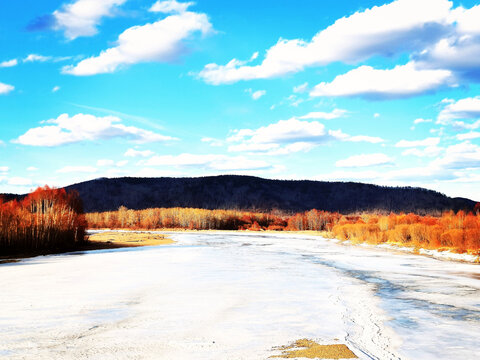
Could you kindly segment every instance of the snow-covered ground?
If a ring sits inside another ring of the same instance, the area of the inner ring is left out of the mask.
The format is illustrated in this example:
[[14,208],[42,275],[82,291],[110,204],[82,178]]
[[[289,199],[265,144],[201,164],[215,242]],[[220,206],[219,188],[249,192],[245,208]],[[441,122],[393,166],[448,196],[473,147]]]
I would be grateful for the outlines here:
[[316,237],[288,234],[220,233],[170,233],[177,243],[165,246],[95,251],[86,253],[38,257],[0,266],[0,358],[22,359],[265,359],[278,353],[271,348],[303,338],[315,339],[322,344],[346,343],[361,359],[477,359],[480,352],[480,268],[476,265],[443,261],[389,250],[347,245]]

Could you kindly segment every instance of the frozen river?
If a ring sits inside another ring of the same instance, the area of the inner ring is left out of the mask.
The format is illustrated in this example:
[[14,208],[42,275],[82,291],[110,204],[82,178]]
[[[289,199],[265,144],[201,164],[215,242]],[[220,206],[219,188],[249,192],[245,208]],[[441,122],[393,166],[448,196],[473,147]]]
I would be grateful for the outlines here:
[[264,359],[280,353],[272,347],[288,344],[298,339],[309,338],[325,344],[345,343],[362,359],[479,359],[480,346],[480,266],[435,260],[430,258],[358,246],[349,246],[311,236],[244,233],[175,233],[170,235],[177,243],[165,246],[95,251],[86,253],[38,257],[0,266],[0,359]]

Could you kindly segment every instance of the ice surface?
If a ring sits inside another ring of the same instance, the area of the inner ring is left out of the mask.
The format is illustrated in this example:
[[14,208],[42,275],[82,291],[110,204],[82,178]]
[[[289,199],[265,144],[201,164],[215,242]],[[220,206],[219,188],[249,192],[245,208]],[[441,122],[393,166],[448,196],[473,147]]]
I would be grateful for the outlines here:
[[287,234],[229,233],[172,233],[175,245],[96,251],[86,253],[38,257],[0,266],[0,358],[21,359],[265,359],[278,353],[272,347],[287,344],[301,338],[310,338],[322,343],[345,342],[361,359],[477,359],[480,348],[480,267],[471,264],[455,263],[387,250],[347,245],[315,237]]

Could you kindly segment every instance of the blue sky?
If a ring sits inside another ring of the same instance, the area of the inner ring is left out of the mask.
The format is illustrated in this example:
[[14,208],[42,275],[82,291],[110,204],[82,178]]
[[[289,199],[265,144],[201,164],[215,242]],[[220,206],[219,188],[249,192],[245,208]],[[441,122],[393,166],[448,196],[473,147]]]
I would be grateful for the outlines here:
[[269,178],[356,181],[385,185],[420,186],[480,201],[480,6],[474,1],[423,0],[369,1],[222,1],[200,0],[193,2],[142,0],[25,0],[0,3],[0,125],[0,192],[23,193],[39,185],[61,186],[98,177],[137,176],[196,176],[222,174],[250,174]]

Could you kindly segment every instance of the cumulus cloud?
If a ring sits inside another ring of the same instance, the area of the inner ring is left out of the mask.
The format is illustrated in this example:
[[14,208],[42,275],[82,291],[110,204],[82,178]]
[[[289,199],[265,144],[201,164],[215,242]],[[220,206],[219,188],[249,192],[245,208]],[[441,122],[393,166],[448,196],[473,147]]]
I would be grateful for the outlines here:
[[322,119],[327,120],[334,119],[342,117],[348,113],[348,111],[347,110],[339,109],[334,109],[333,111],[329,112],[311,112],[305,115],[299,117],[299,119]]
[[244,61],[234,59],[223,65],[213,63],[207,64],[197,75],[206,82],[214,85],[234,83],[243,80],[272,78],[301,71],[310,66],[325,66],[332,63],[339,62],[354,65],[377,56],[396,58],[401,55],[407,55],[410,62],[392,69],[376,69],[365,65],[339,76],[330,83],[321,83],[310,93],[314,96],[360,96],[368,98],[400,98],[432,92],[441,88],[467,84],[471,82],[480,82],[480,4],[467,9],[462,6],[454,8],[452,1],[444,0],[397,0],[388,4],[373,7],[338,20],[333,24],[317,33],[310,41],[299,39],[279,39],[275,45],[267,49],[262,62]]
[[443,149],[442,147],[434,146],[427,146],[421,149],[415,148],[409,148],[403,151],[402,155],[406,156],[410,155],[420,157],[435,157],[439,155],[442,151]]
[[306,152],[321,144],[332,140],[347,141],[363,141],[376,143],[384,141],[383,139],[369,136],[354,136],[344,133],[340,130],[327,130],[323,124],[317,121],[304,121],[296,118],[292,118],[287,120],[281,120],[275,123],[264,126],[254,130],[250,129],[246,129],[236,130],[227,138],[227,142],[231,144],[227,149],[232,152],[259,152],[268,155],[282,155],[302,151]]
[[128,164],[128,160],[124,160],[115,162],[114,160],[108,159],[100,159],[98,160],[97,161],[97,166],[100,167],[122,167]]
[[2,83],[0,81],[0,95],[4,95],[9,93],[15,89],[14,86],[8,84]]
[[11,59],[6,61],[0,62],[0,68],[13,67],[17,65],[18,64],[18,60],[16,59]]
[[303,93],[307,91],[308,87],[308,82],[306,82],[302,84],[294,87],[293,90],[294,93]]
[[35,54],[30,54],[22,60],[26,63],[31,62],[44,62],[48,61],[52,59],[52,57]]
[[52,92],[54,92],[54,93],[60,90],[60,86],[55,86],[52,88]]
[[480,117],[480,96],[474,97],[461,99],[457,101],[452,101],[446,102],[447,104],[440,112],[437,118],[437,123],[442,124],[451,124],[453,120],[460,119],[472,119]]
[[414,63],[410,62],[405,65],[398,65],[392,69],[384,70],[375,69],[370,66],[364,65],[338,76],[331,83],[323,82],[315,86],[309,94],[314,97],[325,96],[334,96],[349,97],[356,96],[370,98],[401,98],[408,97],[436,90],[442,87],[455,85],[453,74],[448,70],[437,70],[423,69],[419,70]]
[[456,136],[457,139],[462,141],[465,140],[470,140],[478,138],[480,138],[480,132],[474,132],[472,131],[468,133],[458,134]]
[[459,169],[480,168],[480,147],[467,141],[461,143],[450,146],[446,148],[444,156],[440,158],[435,159],[432,163],[432,165],[443,168],[452,169]]
[[114,165],[114,161],[110,159],[101,159],[97,160],[97,166],[102,167],[112,166]]
[[428,123],[433,121],[432,119],[428,119],[418,118],[416,119],[415,119],[413,123],[415,124],[413,125],[416,125],[422,123]]
[[361,135],[356,135],[354,136],[347,134],[340,130],[330,130],[329,133],[336,138],[343,141],[352,142],[360,142],[377,143],[381,143],[385,141],[383,138],[371,136]]
[[63,5],[61,9],[54,11],[53,15],[54,21],[53,27],[57,30],[63,31],[66,38],[72,40],[78,37],[95,35],[98,32],[97,27],[103,17],[109,16],[113,16],[113,12],[115,8],[123,4],[127,0],[77,0],[70,3]]
[[171,13],[182,13],[186,11],[191,6],[195,4],[194,2],[185,2],[181,3],[176,1],[177,0],[168,0],[164,1],[158,0],[151,6],[149,10],[150,12]]
[[208,154],[204,155],[184,153],[176,156],[170,155],[158,156],[154,156],[143,163],[145,166],[164,166],[200,168],[208,170],[228,171],[247,170],[263,170],[272,169],[272,166],[266,162],[261,160],[254,160],[241,156],[232,157],[230,156],[214,154]]
[[142,151],[131,148],[124,153],[125,158],[126,157],[148,157],[153,155],[154,153],[154,152],[150,150],[146,150]]
[[0,166],[0,173],[5,173],[10,171],[8,170],[10,170],[8,166]]
[[440,140],[440,138],[425,138],[427,139],[419,140],[415,140],[411,141],[407,140],[401,140],[395,144],[396,147],[407,148],[416,147],[420,147],[435,146],[439,144]]
[[431,161],[419,167],[394,168],[387,171],[338,171],[317,176],[316,178],[326,180],[335,180],[344,181],[348,180],[357,181],[369,181],[386,185],[397,185],[401,184],[410,185],[415,184],[419,186],[438,188],[442,184],[454,182],[468,183],[472,183],[472,190],[476,191],[478,196],[478,187],[480,164],[480,147],[467,141],[461,143],[449,146],[445,148]]
[[340,19],[332,25],[316,34],[311,41],[296,39],[291,40],[281,39],[276,44],[266,51],[264,60],[259,65],[250,65],[236,59],[231,60],[227,65],[209,64],[199,73],[200,77],[208,83],[215,85],[253,79],[270,78],[300,71],[309,66],[320,66],[339,61],[349,63],[355,63],[377,55],[390,57],[401,52],[422,50],[428,45],[438,40],[447,32],[454,21],[451,17],[452,2],[445,0],[425,0],[420,2],[413,0],[398,0],[382,6],[376,6]]
[[67,114],[62,114],[56,119],[52,119],[42,122],[46,125],[30,129],[12,142],[24,145],[39,146],[56,146],[84,141],[91,141],[103,139],[120,138],[125,138],[137,143],[160,142],[174,140],[174,138],[131,126],[123,125],[118,117],[111,116],[97,117],[93,115],[83,114],[78,114],[71,117]]
[[185,11],[187,12],[168,16],[164,19],[141,26],[135,26],[128,29],[119,35],[116,46],[103,51],[97,56],[90,57],[81,61],[75,65],[66,66],[62,69],[62,73],[81,76],[115,72],[121,67],[143,62],[168,62],[177,59],[185,50],[184,41],[190,38],[197,33],[206,34],[213,30],[206,14]]
[[251,95],[251,96],[253,100],[257,100],[261,98],[262,96],[266,95],[266,90],[261,90],[253,91],[250,89],[249,88]]
[[203,142],[207,143],[211,146],[216,147],[220,147],[224,145],[224,142],[221,140],[213,138],[208,137],[204,137],[200,140]]
[[393,164],[393,159],[385,154],[381,153],[375,153],[373,154],[367,154],[355,155],[342,160],[337,161],[336,164],[337,167],[366,167],[382,165]]
[[480,66],[480,26],[478,21],[480,14],[480,6],[477,5],[467,10],[461,6],[454,9],[450,12],[450,19],[455,25],[455,29],[419,53],[415,58],[425,67],[447,68],[453,70],[460,76],[468,80],[474,78],[478,81],[480,78],[480,73],[478,70]]
[[29,186],[33,184],[33,183],[32,179],[21,177],[11,177],[13,178],[9,178],[7,182],[9,185],[18,186]]
[[39,170],[38,168],[33,166],[28,166],[26,170],[30,172],[38,171]]
[[463,121],[455,121],[451,124],[457,129],[461,129],[472,130],[479,129],[480,127],[480,119],[472,123],[467,123]]

